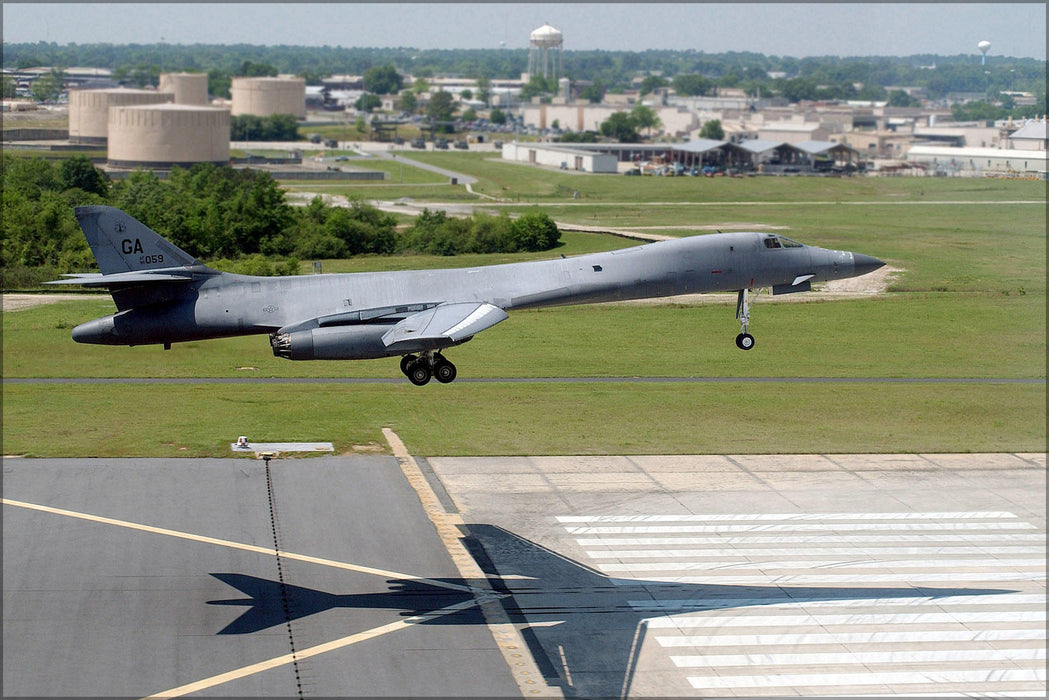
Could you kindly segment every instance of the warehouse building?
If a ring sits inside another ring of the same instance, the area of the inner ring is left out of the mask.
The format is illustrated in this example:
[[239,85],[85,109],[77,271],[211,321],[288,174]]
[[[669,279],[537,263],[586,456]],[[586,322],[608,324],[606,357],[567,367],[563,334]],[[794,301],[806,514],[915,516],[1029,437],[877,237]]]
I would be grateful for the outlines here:
[[602,173],[617,173],[617,158],[613,155],[555,144],[511,142],[503,145],[502,159],[581,172]]
[[957,148],[937,146],[915,145],[908,151],[906,161],[923,164],[935,174],[953,176],[984,176],[1033,177],[1046,178],[1046,150],[967,148]]

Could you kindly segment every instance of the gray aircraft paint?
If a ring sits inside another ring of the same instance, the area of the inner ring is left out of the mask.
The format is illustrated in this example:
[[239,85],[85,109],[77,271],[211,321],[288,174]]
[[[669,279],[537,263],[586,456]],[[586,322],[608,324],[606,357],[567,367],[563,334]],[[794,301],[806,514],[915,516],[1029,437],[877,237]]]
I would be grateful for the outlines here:
[[245,276],[211,270],[121,210],[105,206],[78,207],[75,212],[102,273],[52,282],[109,288],[119,312],[78,325],[71,334],[77,342],[118,345],[161,344],[251,334],[270,333],[274,354],[292,359],[362,359],[418,353],[432,364],[442,361],[439,350],[462,343],[508,317],[506,311],[535,307],[591,303],[723,291],[739,291],[742,330],[736,342],[746,334],[749,317],[745,291],[769,288],[776,294],[808,291],[813,283],[862,275],[884,265],[880,260],[864,255],[803,245],[776,234],[745,232],[708,234],[575,257],[470,268],[278,277]]

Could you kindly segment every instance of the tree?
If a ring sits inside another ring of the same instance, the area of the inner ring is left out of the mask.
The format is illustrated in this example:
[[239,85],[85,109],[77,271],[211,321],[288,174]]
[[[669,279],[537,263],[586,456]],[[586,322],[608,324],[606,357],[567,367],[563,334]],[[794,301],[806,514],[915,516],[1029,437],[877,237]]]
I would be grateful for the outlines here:
[[560,237],[560,233],[554,221],[546,214],[536,211],[532,211],[523,214],[512,222],[511,229],[511,234],[518,250],[527,251],[542,251],[551,249],[556,245]]
[[642,80],[639,90],[639,94],[642,96],[653,92],[659,88],[666,87],[670,84],[663,76],[649,75]]
[[477,84],[478,90],[477,95],[477,99],[483,102],[487,105],[489,101],[491,84],[489,78],[482,76],[477,79]]
[[59,178],[63,191],[75,188],[98,195],[104,198],[109,195],[110,177],[103,171],[95,167],[87,157],[82,155],[63,160],[59,167]]
[[382,106],[382,101],[377,95],[369,93],[365,93],[355,101],[354,106],[358,111],[369,112]]
[[652,129],[661,126],[662,122],[654,110],[642,104],[636,104],[629,115],[638,129],[647,129],[650,138]]
[[17,85],[13,77],[6,75],[4,75],[2,79],[2,97],[5,99],[15,98],[17,94]]
[[601,102],[605,94],[605,88],[603,84],[598,81],[590,85],[583,88],[579,93],[579,98],[587,100],[591,103],[596,104]]
[[55,102],[62,91],[62,80],[59,73],[52,71],[36,79],[32,84],[30,91],[33,98],[39,102]]
[[365,91],[378,95],[399,93],[403,84],[403,78],[392,64],[382,66],[376,66],[368,69],[363,75],[363,84]]
[[507,121],[507,114],[498,108],[493,108],[490,113],[489,118],[492,124],[499,125],[504,125]]
[[250,60],[246,60],[241,63],[239,70],[235,74],[240,77],[275,77],[279,73],[278,69],[269,63],[257,62]]
[[456,110],[453,97],[451,93],[443,91],[438,91],[432,95],[426,109],[427,117],[432,121],[451,121],[454,117],[454,113]]
[[902,90],[893,90],[888,97],[888,106],[893,107],[919,107],[922,103]]
[[700,74],[683,74],[675,77],[671,83],[677,95],[694,96],[704,96],[709,94],[714,85],[713,81]]
[[705,122],[700,132],[699,137],[714,140],[723,140],[725,136],[724,130],[720,121],[716,119]]
[[403,112],[410,114],[413,114],[418,108],[418,101],[415,95],[410,91],[406,90],[400,94],[397,104],[398,108]]
[[556,94],[557,88],[557,81],[553,77],[545,78],[540,75],[532,75],[527,83],[521,88],[520,95],[521,99],[526,101],[536,96]]
[[639,140],[636,123],[627,112],[615,112],[608,119],[601,123],[600,128],[601,134],[621,142],[635,142]]

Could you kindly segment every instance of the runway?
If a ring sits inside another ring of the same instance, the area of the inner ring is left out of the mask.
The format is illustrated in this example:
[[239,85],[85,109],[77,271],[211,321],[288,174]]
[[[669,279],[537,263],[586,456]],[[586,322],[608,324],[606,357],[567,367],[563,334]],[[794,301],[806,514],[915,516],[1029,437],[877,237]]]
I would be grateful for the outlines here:
[[441,458],[366,456],[274,460],[269,467],[252,459],[4,460],[4,695],[120,696],[183,695],[283,696],[688,697],[720,696],[965,695],[1043,696],[1045,688],[1045,455],[778,455]]

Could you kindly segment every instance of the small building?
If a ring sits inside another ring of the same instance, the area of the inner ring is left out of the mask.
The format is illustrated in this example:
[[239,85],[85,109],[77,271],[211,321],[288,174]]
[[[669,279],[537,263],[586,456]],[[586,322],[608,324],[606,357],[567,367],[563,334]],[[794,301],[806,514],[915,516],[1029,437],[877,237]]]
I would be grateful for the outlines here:
[[758,138],[762,140],[785,142],[796,145],[806,141],[826,141],[830,135],[830,131],[826,128],[815,122],[796,123],[790,122],[775,122],[764,124],[758,131]]
[[1008,136],[1008,140],[1012,148],[1019,149],[1040,151],[1045,152],[1047,149],[1047,125],[1044,119],[1041,121],[1035,120],[1029,121]]
[[919,145],[915,145],[907,152],[907,162],[926,164],[935,174],[955,176],[984,176],[1035,177],[1046,178],[1046,151],[1013,149],[969,148],[957,148]]
[[503,144],[502,158],[506,160],[581,172],[602,173],[617,173],[617,158],[613,155],[573,148],[563,145],[540,143],[526,143],[512,142]]

